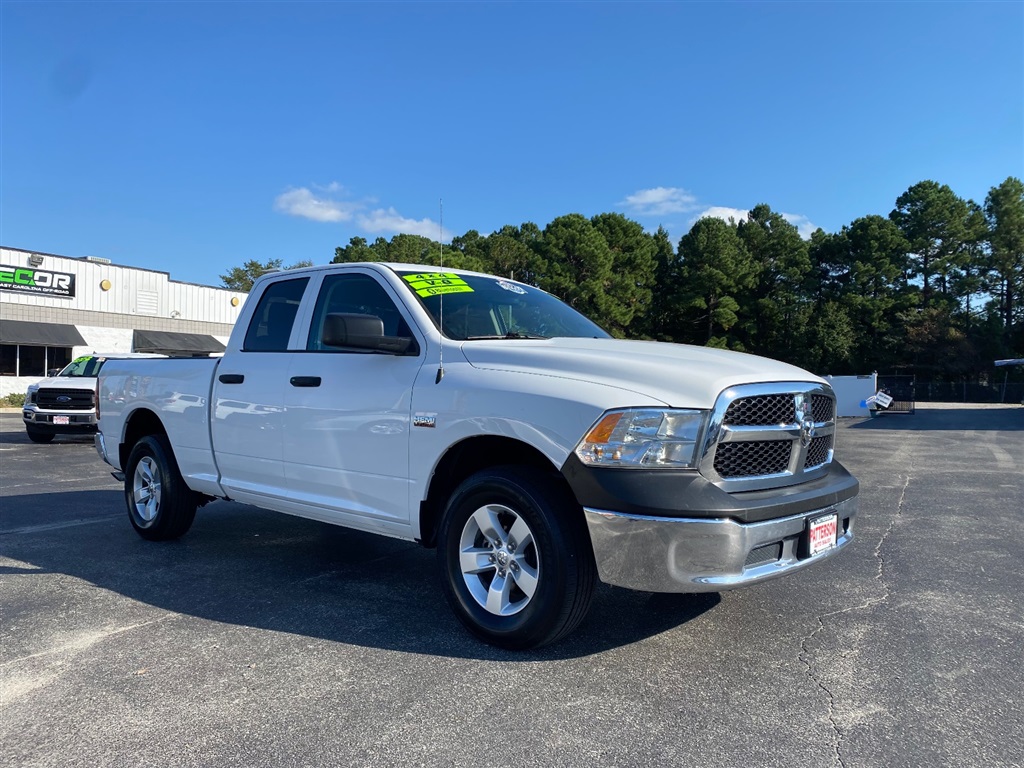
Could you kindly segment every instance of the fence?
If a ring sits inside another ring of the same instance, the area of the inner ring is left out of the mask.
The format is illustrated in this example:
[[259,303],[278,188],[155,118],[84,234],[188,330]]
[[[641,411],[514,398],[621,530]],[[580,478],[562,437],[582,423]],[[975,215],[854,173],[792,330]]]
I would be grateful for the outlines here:
[[1002,375],[993,376],[981,381],[945,381],[919,378],[913,375],[901,374],[877,374],[877,387],[891,395],[895,401],[886,411],[912,413],[916,402],[1002,403],[1011,404],[1024,403],[1024,381],[1010,381]]
[[892,403],[886,408],[886,412],[914,414],[916,398],[915,375],[877,375],[877,381],[878,389],[890,395],[893,399]]
[[968,382],[924,381],[919,379],[916,383],[915,391],[917,401],[922,402],[1006,403],[1017,404],[1024,402],[1024,382],[1008,382],[996,381],[984,384],[977,382]]

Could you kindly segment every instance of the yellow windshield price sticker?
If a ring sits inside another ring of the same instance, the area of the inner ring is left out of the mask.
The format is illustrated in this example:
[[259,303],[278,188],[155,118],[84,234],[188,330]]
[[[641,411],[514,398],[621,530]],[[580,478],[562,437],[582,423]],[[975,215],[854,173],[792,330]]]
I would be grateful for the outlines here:
[[464,280],[454,273],[422,273],[418,274],[405,275],[404,279],[409,283],[411,288],[421,297],[427,297],[444,294],[473,292],[473,290]]
[[89,361],[92,357],[87,355],[88,356],[82,356],[72,360],[72,363],[79,363]]

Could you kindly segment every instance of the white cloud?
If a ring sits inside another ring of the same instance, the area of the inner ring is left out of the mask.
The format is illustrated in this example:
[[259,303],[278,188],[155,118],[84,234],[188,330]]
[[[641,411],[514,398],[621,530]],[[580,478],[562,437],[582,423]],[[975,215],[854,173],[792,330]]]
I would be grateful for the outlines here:
[[[304,187],[290,189],[278,196],[274,202],[274,209],[282,213],[321,222],[339,222],[351,220],[356,209],[360,207],[358,203],[347,203],[314,194],[310,189]],[[324,189],[325,192],[332,193],[342,190],[340,186],[333,182],[329,187]]]
[[369,209],[378,201],[370,196],[359,200],[340,200],[336,198],[348,194],[344,186],[335,181],[325,185],[313,184],[308,187],[290,188],[274,200],[274,210],[289,215],[326,223],[353,222],[362,231],[369,234],[413,234],[435,239],[440,236],[443,241],[450,241],[453,235],[449,230],[441,231],[437,223],[428,218],[417,220],[402,216],[394,207]]
[[657,216],[693,210],[697,205],[696,197],[682,188],[657,187],[649,189],[640,190],[628,196],[617,204],[624,206],[635,214],[643,216]]
[[747,221],[749,215],[749,211],[735,208],[719,206],[712,206],[697,214],[690,222],[691,225],[701,218],[709,217],[721,219],[727,221],[731,219],[736,222]]
[[[701,218],[708,217],[718,218],[727,221],[732,218],[735,222],[748,221],[749,211],[729,207],[717,206],[712,206],[701,212],[690,221],[690,226]],[[799,214],[781,213],[780,215],[788,222],[796,227],[802,239],[809,239],[811,235],[818,227],[810,221],[808,217]]]
[[377,209],[358,216],[357,223],[361,229],[372,234],[388,233],[393,234],[409,234],[418,235],[436,240],[439,236],[443,242],[451,239],[452,233],[447,230],[442,231],[437,222],[427,218],[419,220],[411,219],[401,215],[392,207],[385,209]]
[[806,240],[810,238],[812,233],[818,229],[818,226],[814,224],[804,215],[797,214],[781,213],[782,217],[788,222],[796,226],[801,237]]
[[[688,228],[701,218],[712,217],[727,221],[731,219],[737,223],[748,220],[750,211],[726,206],[710,206],[699,201],[695,195],[680,187],[666,187],[660,186],[636,191],[617,203],[634,215],[641,217],[664,217],[686,212],[691,215],[686,226]],[[817,227],[806,215],[786,213],[779,214],[788,222],[796,227],[800,236],[808,240]],[[662,225],[674,230],[677,225],[670,221],[663,221]]]

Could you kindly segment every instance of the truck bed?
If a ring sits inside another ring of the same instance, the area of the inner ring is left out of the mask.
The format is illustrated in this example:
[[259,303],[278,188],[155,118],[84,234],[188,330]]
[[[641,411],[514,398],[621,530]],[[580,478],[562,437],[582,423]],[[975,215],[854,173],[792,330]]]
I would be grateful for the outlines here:
[[[194,490],[213,495],[225,495],[218,481],[218,474],[212,447],[210,424],[211,395],[215,373],[223,358],[168,358],[164,359],[110,361],[102,368],[99,384],[99,396],[101,429],[107,440],[131,444],[125,437],[125,425],[131,415],[141,409],[149,410],[160,419],[175,450],[175,456],[182,474]],[[121,455],[119,469],[123,469],[125,457]]]

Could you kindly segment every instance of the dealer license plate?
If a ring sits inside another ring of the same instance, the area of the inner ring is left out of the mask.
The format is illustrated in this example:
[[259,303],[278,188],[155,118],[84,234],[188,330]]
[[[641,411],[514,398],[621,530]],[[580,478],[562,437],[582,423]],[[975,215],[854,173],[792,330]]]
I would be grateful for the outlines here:
[[68,425],[70,422],[70,417],[68,416],[55,415],[53,418],[53,424],[58,425]]
[[809,523],[809,554],[812,556],[821,552],[835,547],[837,538],[837,514],[833,514],[812,519]]

